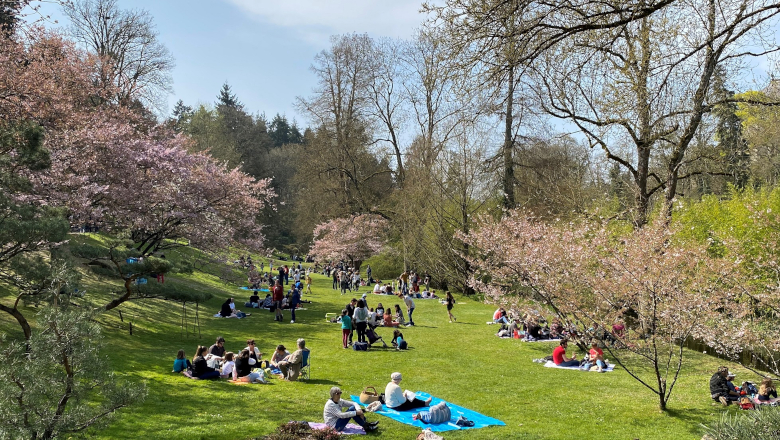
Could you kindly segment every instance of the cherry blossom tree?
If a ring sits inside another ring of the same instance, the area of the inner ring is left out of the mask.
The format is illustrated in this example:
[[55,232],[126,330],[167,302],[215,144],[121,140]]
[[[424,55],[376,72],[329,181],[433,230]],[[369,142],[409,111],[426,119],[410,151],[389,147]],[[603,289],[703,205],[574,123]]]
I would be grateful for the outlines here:
[[377,215],[367,214],[359,214],[344,218],[334,219],[316,226],[313,232],[315,239],[314,244],[309,253],[321,260],[350,260],[352,267],[360,267],[362,261],[380,252],[385,243],[385,235],[389,225],[387,220]]
[[739,278],[733,261],[708,256],[706,247],[678,240],[671,230],[655,224],[634,232],[623,232],[616,228],[600,224],[546,224],[525,216],[519,212],[512,212],[498,222],[484,218],[477,230],[462,238],[479,251],[470,260],[476,271],[471,281],[473,288],[484,293],[489,300],[503,303],[530,300],[546,307],[567,324],[578,328],[580,335],[612,339],[587,330],[593,328],[612,329],[613,324],[624,320],[627,329],[614,335],[615,343],[607,346],[609,359],[621,366],[636,380],[655,394],[659,400],[659,408],[665,411],[684,362],[686,340],[690,337],[713,340],[710,324],[721,319],[733,305],[734,290]]

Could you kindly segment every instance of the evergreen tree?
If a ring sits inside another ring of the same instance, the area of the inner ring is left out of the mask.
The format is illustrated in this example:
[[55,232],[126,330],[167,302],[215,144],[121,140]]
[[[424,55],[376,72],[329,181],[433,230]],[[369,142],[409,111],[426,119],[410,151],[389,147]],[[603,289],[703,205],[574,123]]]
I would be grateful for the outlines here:
[[177,101],[174,107],[171,120],[171,124],[173,128],[176,132],[182,132],[185,125],[189,122],[193,115],[193,109],[191,106],[185,105],[181,99]]
[[217,108],[220,109],[220,107],[228,107],[236,109],[243,109],[243,104],[238,100],[236,95],[232,91],[232,89],[226,81],[223,85],[218,97],[216,104]]
[[714,107],[713,113],[717,120],[716,135],[720,152],[725,157],[728,173],[734,186],[738,188],[744,188],[749,178],[750,159],[747,142],[743,136],[743,128],[741,120],[737,114],[738,107],[736,103],[727,101],[734,97],[734,92],[728,89],[725,83],[725,75],[720,65],[713,76],[713,91],[716,99],[721,102]]

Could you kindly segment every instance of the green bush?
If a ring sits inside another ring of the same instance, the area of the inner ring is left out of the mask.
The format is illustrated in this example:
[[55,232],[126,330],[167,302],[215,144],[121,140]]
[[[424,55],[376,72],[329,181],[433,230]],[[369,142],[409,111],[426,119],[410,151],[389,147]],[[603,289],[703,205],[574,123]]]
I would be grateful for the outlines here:
[[403,260],[400,255],[393,252],[383,252],[364,261],[361,266],[361,270],[364,274],[367,265],[370,265],[372,270],[372,278],[387,281],[396,278],[403,272]]

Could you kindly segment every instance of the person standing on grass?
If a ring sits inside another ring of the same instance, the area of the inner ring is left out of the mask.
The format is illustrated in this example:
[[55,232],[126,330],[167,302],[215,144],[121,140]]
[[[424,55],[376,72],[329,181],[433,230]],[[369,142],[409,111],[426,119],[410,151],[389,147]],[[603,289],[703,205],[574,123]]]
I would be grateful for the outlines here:
[[311,289],[312,279],[311,274],[307,272],[305,280],[306,280],[306,289],[309,294],[313,293],[312,292]]
[[[352,317],[354,314],[357,303],[357,299],[353,298],[350,303],[347,304],[345,308],[349,316]],[[351,328],[351,330],[349,336],[349,345],[352,345],[355,326],[353,322]]]
[[367,281],[369,283],[373,282],[372,281],[372,270],[370,266],[371,265],[367,265],[366,271]]
[[413,313],[415,309],[415,304],[411,296],[410,292],[407,291],[405,296],[404,297],[404,302],[407,308],[407,312],[409,319],[409,325],[413,326],[415,325],[413,319]]
[[332,289],[334,290],[338,290],[339,284],[339,279],[338,272],[334,269],[333,268],[331,275],[332,273]]
[[456,320],[455,316],[451,313],[452,309],[454,306],[455,300],[451,293],[448,290],[446,293],[446,305],[449,318],[449,322],[451,323]]
[[347,349],[352,329],[351,318],[348,313],[347,309],[343,309],[342,312],[341,322],[342,336],[342,340],[343,348]]
[[353,321],[357,330],[358,336],[358,342],[366,342],[366,331],[369,312],[365,305],[364,301],[362,299],[357,301],[357,306],[355,309],[353,317]]
[[276,281],[276,284],[273,288],[273,301],[276,308],[275,310],[276,312],[275,321],[283,321],[282,307],[282,303],[284,295],[281,278]]
[[295,323],[295,310],[298,306],[300,304],[301,298],[301,294],[298,288],[294,288],[292,292],[291,301],[290,300],[291,316],[291,323]]

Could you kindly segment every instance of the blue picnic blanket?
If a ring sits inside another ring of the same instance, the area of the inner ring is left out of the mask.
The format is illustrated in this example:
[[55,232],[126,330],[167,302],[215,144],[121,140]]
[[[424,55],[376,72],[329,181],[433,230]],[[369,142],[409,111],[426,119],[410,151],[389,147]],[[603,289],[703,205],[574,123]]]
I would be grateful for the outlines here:
[[250,289],[249,287],[243,286],[239,288],[243,290],[249,290],[263,292],[269,292],[269,289],[259,288],[261,289]]
[[[451,412],[451,418],[448,423],[434,424],[426,424],[418,420],[413,420],[413,415],[428,408],[422,408],[401,412],[388,408],[384,405],[377,413],[395,420],[402,423],[422,428],[423,429],[429,428],[433,431],[438,432],[446,431],[482,428],[493,425],[498,426],[505,426],[505,423],[497,419],[486,416],[454,404],[446,402]],[[456,422],[460,415],[474,422],[474,426],[470,427],[465,427],[457,426]],[[417,399],[426,400],[432,396],[430,394],[418,391],[416,394]],[[444,400],[434,397],[432,398],[431,406],[436,405]],[[359,397],[352,395],[351,398],[354,403],[360,403]]]

